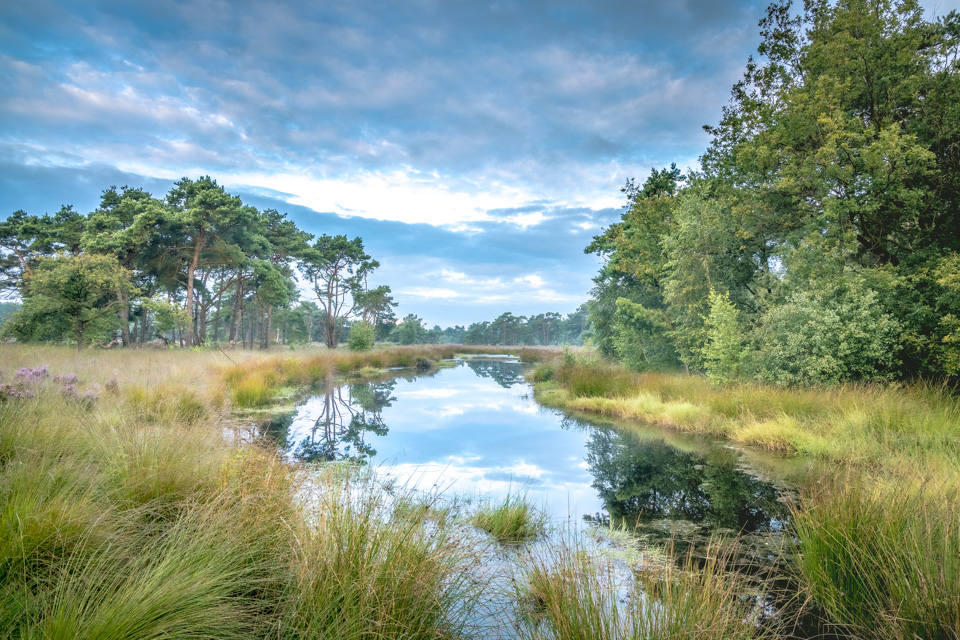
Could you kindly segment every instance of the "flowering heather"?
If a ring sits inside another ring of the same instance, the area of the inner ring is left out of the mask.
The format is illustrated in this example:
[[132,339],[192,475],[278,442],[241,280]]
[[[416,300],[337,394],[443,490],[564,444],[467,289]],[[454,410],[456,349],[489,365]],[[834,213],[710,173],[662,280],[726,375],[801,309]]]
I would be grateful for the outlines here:
[[38,383],[48,377],[48,367],[45,365],[39,368],[33,368],[25,367],[20,369],[16,372],[15,377],[22,379],[22,382],[31,383]]
[[70,373],[72,374],[55,374],[51,377],[56,381],[65,384],[73,384],[77,383],[78,379],[78,375]]
[[32,398],[36,396],[31,390],[18,385],[6,383],[0,383],[0,400],[7,398],[15,398],[17,399]]

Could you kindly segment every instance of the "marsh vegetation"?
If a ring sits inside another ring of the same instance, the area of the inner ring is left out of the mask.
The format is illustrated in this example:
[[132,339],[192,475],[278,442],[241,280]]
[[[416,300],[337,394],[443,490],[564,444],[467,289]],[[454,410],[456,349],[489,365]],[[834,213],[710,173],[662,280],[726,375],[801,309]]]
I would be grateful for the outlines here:
[[[528,352],[537,396],[584,411],[613,411],[585,400],[626,404],[635,396],[661,413],[629,414],[671,427],[665,430],[629,420],[611,428],[594,427],[570,415],[557,428],[583,440],[585,469],[602,507],[579,525],[543,507],[535,484],[524,491],[515,477],[507,494],[467,495],[404,481],[377,462],[376,451],[394,422],[391,406],[404,391],[382,369],[404,364],[412,388],[419,363],[442,360],[442,349],[300,354],[282,357],[233,352],[234,364],[218,352],[72,352],[66,348],[4,346],[4,398],[0,406],[0,472],[3,476],[0,616],[4,637],[369,637],[389,631],[388,637],[654,638],[661,637],[812,637],[818,627],[844,637],[955,638],[958,627],[960,531],[955,507],[956,483],[946,442],[928,434],[923,448],[905,434],[907,418],[937,433],[937,422],[956,410],[952,395],[929,387],[806,389],[798,392],[750,386],[719,389],[701,379],[630,373],[581,355]],[[782,505],[777,489],[742,471],[743,459],[733,453],[700,453],[691,429],[736,439],[724,426],[752,417],[790,416],[811,434],[857,427],[847,415],[859,394],[888,413],[901,398],[900,421],[873,415],[873,428],[887,448],[854,460],[828,449],[802,452],[844,464],[843,477],[816,476]],[[262,404],[284,407],[283,388],[324,394],[330,383],[353,410],[323,426],[322,456],[291,456],[303,439],[260,431]],[[426,375],[432,385],[461,372],[513,394],[525,388],[519,365],[495,360]],[[254,403],[235,392],[255,384],[270,390]]]

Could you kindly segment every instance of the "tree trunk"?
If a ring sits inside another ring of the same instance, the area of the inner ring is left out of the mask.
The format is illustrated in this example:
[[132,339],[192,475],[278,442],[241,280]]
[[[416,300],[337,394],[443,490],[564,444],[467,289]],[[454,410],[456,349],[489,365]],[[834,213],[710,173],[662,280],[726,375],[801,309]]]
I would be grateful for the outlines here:
[[221,310],[222,302],[222,291],[221,295],[217,297],[216,307],[214,321],[214,330],[213,337],[213,341],[219,343],[220,339],[219,337],[220,319]]
[[270,333],[272,329],[272,306],[267,305],[266,311],[264,332],[265,340],[264,348],[267,349],[269,348],[270,338]]
[[122,289],[118,288],[116,293],[119,306],[118,309],[118,316],[120,319],[121,327],[122,347],[128,347],[131,343],[129,320],[129,302]]
[[326,346],[331,349],[335,349],[337,347],[336,324],[336,320],[330,317],[330,313],[326,313],[324,320],[324,325],[325,335],[324,337]]
[[[194,308],[194,276],[199,263],[199,257],[203,239],[202,230],[195,241],[194,251],[192,259],[188,266],[187,281],[187,287],[185,309],[194,324],[196,321],[196,312]],[[195,341],[195,335],[192,325],[186,331],[186,340],[187,346],[193,346]]]
[[[243,293],[243,280],[241,277],[237,282],[233,311],[230,322],[229,333],[229,341],[236,341],[237,337],[237,324],[240,317],[240,306]],[[241,326],[241,333],[242,331],[242,324]]]

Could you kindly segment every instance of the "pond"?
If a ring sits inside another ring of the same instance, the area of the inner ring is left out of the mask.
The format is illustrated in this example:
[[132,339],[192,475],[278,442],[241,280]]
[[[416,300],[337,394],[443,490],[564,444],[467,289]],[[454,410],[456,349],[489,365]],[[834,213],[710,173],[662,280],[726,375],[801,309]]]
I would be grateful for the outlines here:
[[633,424],[627,429],[583,416],[574,416],[539,406],[523,376],[526,366],[510,358],[470,358],[425,374],[402,370],[385,379],[341,385],[321,385],[297,402],[294,410],[261,425],[261,435],[273,438],[289,457],[304,462],[354,459],[375,466],[408,486],[460,496],[498,498],[521,493],[545,509],[553,520],[622,524],[652,536],[688,539],[724,531],[759,536],[780,534],[788,514],[781,495],[804,470],[791,467],[791,461],[745,449],[733,449],[726,443]]

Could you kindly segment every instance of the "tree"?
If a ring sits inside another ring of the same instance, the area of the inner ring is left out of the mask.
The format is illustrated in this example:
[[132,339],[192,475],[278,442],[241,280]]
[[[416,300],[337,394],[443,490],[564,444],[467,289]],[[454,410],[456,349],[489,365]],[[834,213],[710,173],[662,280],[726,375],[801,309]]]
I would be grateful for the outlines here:
[[703,354],[707,375],[715,382],[722,383],[730,381],[739,377],[744,348],[743,332],[739,324],[738,311],[730,300],[729,294],[710,293],[710,312],[706,319],[707,339]]
[[86,255],[64,256],[42,260],[26,278],[24,304],[9,322],[7,328],[12,334],[33,339],[38,331],[47,331],[47,338],[72,333],[78,352],[93,329],[116,331],[117,290],[131,295],[137,291],[130,281],[130,272],[119,265],[116,257],[108,255]]
[[393,331],[392,336],[399,344],[404,345],[421,344],[426,340],[427,331],[422,320],[417,316],[413,314],[408,314],[400,324]]
[[[133,189],[125,186],[119,192],[113,186],[103,192],[100,207],[89,216],[80,240],[82,248],[85,252],[116,256],[120,265],[127,269],[139,268],[142,275],[149,271],[149,252],[147,248],[156,241],[163,227],[169,220],[169,212],[163,203],[141,189]],[[117,311],[120,322],[122,344],[127,347],[131,342],[129,315],[131,302],[122,288],[117,290],[118,302]]]
[[336,348],[346,319],[357,309],[359,302],[363,300],[364,284],[368,275],[380,265],[365,253],[361,238],[357,237],[350,241],[343,235],[334,236],[322,235],[309,250],[305,251],[300,267],[301,272],[311,285],[325,314],[323,322],[324,340],[328,348]]
[[172,219],[180,234],[178,247],[183,257],[186,270],[184,275],[186,292],[184,308],[195,320],[186,331],[185,341],[188,347],[197,344],[195,297],[196,284],[195,277],[198,270],[204,263],[205,253],[211,251],[221,256],[232,248],[223,239],[233,229],[245,229],[251,225],[255,210],[250,207],[244,207],[239,197],[231,196],[208,175],[195,181],[185,178],[177,182],[166,198],[172,209]]

